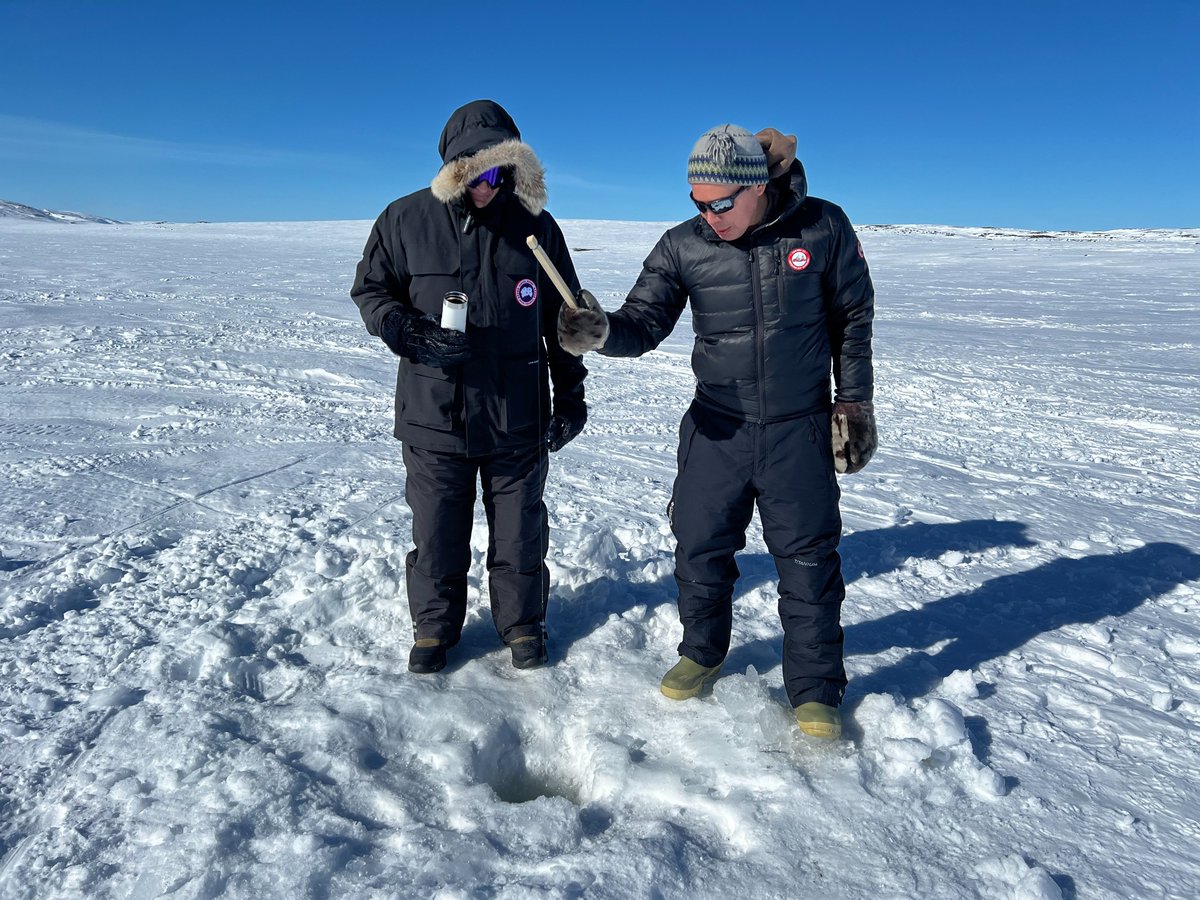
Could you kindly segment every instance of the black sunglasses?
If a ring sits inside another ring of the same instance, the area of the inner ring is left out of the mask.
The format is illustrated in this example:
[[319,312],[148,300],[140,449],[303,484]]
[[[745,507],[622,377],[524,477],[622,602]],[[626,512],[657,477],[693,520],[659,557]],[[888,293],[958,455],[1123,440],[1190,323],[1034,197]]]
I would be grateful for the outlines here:
[[747,189],[748,185],[742,185],[734,193],[725,197],[707,203],[696,199],[693,195],[689,195],[697,208],[701,214],[709,212],[715,215],[720,215],[729,211],[734,207],[736,199],[741,193]]

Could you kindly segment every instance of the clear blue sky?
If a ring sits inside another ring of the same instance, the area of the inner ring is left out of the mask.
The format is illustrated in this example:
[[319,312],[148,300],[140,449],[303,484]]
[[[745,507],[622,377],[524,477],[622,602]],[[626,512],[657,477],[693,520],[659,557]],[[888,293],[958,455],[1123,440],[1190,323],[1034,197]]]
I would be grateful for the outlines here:
[[488,96],[506,106],[547,168],[551,210],[559,217],[675,221],[692,215],[684,174],[687,154],[699,133],[723,121],[796,133],[813,194],[840,203],[856,223],[927,223],[1073,229],[1200,226],[1200,4],[1197,0],[946,2],[640,3],[599,5],[537,2],[430,4],[395,2],[254,2],[0,0],[0,197],[38,207],[82,211],[129,220],[371,219],[392,199],[427,185],[439,166],[437,139],[448,114],[463,102]]

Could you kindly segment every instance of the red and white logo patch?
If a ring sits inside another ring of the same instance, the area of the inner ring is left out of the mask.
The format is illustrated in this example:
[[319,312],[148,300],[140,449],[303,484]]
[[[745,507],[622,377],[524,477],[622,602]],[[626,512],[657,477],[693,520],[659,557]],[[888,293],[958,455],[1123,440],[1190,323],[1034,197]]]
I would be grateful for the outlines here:
[[857,243],[857,253],[860,259],[865,259],[865,255],[860,239]]
[[802,248],[796,248],[789,253],[787,257],[788,265],[795,271],[802,271],[808,267],[811,262],[811,256],[809,252]]
[[533,280],[526,278],[517,283],[515,290],[515,296],[518,303],[523,307],[527,307],[531,306],[536,302],[538,293],[537,286]]

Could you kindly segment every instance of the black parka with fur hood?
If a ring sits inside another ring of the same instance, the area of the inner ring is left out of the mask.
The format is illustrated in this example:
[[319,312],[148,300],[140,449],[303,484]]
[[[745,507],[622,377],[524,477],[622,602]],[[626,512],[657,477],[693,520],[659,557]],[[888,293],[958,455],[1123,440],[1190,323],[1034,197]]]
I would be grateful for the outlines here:
[[692,363],[697,382],[697,400],[708,408],[737,419],[762,423],[782,421],[829,410],[831,371],[838,401],[872,400],[873,383],[871,349],[874,293],[865,257],[847,216],[837,205],[808,195],[803,166],[797,160],[769,186],[773,198],[766,221],[735,242],[725,242],[698,216],[667,231],[652,250],[623,307],[609,315],[610,333],[601,353],[610,356],[638,356],[656,347],[672,330],[689,301],[695,335]]
[[[583,411],[585,366],[558,346],[554,327],[562,300],[525,243],[534,234],[573,290],[579,288],[561,229],[545,209],[546,193],[542,166],[504,109],[491,101],[476,101],[454,111],[438,143],[444,164],[431,186],[392,202],[378,218],[367,241],[351,293],[370,334],[379,336],[388,315],[428,315],[439,319],[446,291],[466,292],[471,356],[466,363],[444,369],[400,359],[397,379],[394,435],[399,439],[421,449],[478,456],[540,443],[552,412]],[[497,196],[482,210],[475,209],[467,194],[469,182],[492,166],[504,166],[506,178]]]

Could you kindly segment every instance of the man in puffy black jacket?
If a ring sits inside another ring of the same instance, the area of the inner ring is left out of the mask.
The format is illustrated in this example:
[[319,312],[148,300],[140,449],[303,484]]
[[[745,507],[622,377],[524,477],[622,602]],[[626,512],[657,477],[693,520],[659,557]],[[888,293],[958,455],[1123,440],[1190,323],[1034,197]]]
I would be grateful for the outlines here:
[[[546,663],[547,515],[542,499],[548,465],[547,450],[558,450],[581,431],[586,420],[583,384],[587,369],[552,339],[561,299],[527,247],[527,236],[535,236],[574,291],[579,288],[561,231],[547,211],[543,168],[506,111],[494,102],[481,99],[457,109],[446,124],[438,146],[444,164],[430,186],[392,202],[378,218],[367,241],[351,293],[368,329],[400,357],[395,398],[395,437],[403,442],[407,501],[412,511],[414,550],[407,556],[407,589],[415,640],[408,666],[415,673],[437,672],[446,664],[446,650],[458,642],[464,622],[477,480],[481,482],[489,529],[487,563],[493,620],[518,669]],[[443,299],[452,290],[468,295],[466,332],[440,327]]]
[[[676,569],[683,634],[678,664],[663,677],[661,692],[675,700],[695,696],[718,675],[730,645],[736,552],[742,548],[755,504],[779,575],[779,609],[784,631],[783,678],[800,729],[815,737],[834,738],[841,734],[838,708],[846,688],[840,608],[845,592],[837,546],[842,533],[836,473],[861,470],[875,449],[871,345],[874,293],[863,251],[844,212],[834,204],[807,195],[806,175],[795,157],[795,139],[769,128],[758,135],[728,124],[702,135],[689,158],[688,179],[700,215],[667,231],[654,247],[622,308],[608,315],[595,302],[578,311],[562,309],[558,326],[560,344],[577,355],[595,349],[608,356],[640,356],[665,340],[689,302],[696,336],[692,358],[697,385],[695,398],[682,422],[670,521],[677,540]],[[837,387],[831,406],[830,375]]]

